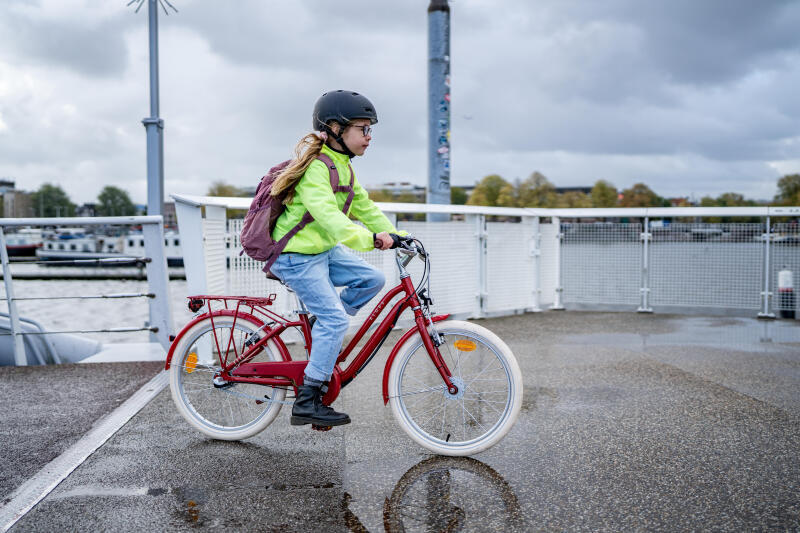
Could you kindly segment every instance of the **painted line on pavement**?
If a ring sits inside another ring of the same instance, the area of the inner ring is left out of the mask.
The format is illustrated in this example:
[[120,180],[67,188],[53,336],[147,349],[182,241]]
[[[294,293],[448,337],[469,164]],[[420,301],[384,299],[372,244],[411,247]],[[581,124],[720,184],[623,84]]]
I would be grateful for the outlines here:
[[54,489],[62,481],[121,428],[148,403],[168,385],[168,371],[161,371],[120,406],[98,422],[96,426],[63,453],[49,463],[14,491],[9,497],[9,502],[0,508],[0,532],[8,531],[11,527]]

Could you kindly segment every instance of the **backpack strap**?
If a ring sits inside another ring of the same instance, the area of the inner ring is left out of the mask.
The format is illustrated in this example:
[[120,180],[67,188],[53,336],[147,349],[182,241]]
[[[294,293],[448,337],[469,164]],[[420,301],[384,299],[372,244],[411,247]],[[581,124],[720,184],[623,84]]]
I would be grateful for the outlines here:
[[348,192],[348,195],[342,210],[346,215],[354,198],[353,179],[353,173],[352,166],[348,162],[348,169],[350,172],[351,178],[349,186],[339,186],[339,173],[337,167],[329,156],[321,152],[316,159],[324,163],[329,170],[331,187],[334,193],[339,192]]
[[[325,154],[320,153],[316,159],[320,160],[328,168],[330,177],[330,182],[333,193],[340,192],[347,192],[348,195],[342,210],[346,216],[350,206],[354,198],[353,179],[353,172],[352,167],[348,162],[348,170],[350,171],[351,181],[348,186],[339,186],[339,173],[337,168],[331,158]],[[295,236],[299,231],[315,220],[307,210],[298,224],[297,224],[278,241],[275,249],[280,251],[268,258],[263,269],[270,276],[270,269],[291,238]]]

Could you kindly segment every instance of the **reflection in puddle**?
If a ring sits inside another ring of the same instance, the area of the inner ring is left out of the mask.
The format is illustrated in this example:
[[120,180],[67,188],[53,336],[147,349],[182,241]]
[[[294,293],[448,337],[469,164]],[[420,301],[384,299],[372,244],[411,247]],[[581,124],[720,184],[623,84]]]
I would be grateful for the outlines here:
[[580,335],[569,335],[566,341],[577,344],[616,345],[638,346],[642,347],[672,345],[689,345],[736,348],[743,351],[778,351],[796,347],[791,345],[800,343],[800,322],[784,320],[762,320],[745,318],[693,317],[683,317],[675,322],[678,327],[676,331],[662,334],[609,333]]
[[[437,456],[422,461],[406,472],[397,483],[390,497],[385,500],[383,513],[384,527],[387,532],[410,531],[463,531],[468,530],[521,531],[523,523],[521,511],[517,498],[510,486],[496,471],[484,463],[468,457],[443,457]],[[363,531],[352,527],[351,531]]]

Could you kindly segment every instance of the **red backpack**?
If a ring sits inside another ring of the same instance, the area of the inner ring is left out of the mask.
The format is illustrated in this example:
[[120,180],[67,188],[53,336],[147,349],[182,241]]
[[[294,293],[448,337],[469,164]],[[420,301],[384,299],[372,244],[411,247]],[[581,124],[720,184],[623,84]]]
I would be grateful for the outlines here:
[[[278,279],[269,270],[282,252],[289,240],[314,219],[307,211],[299,223],[278,241],[271,238],[278,218],[285,210],[284,201],[289,191],[287,190],[276,196],[272,196],[271,192],[275,179],[291,161],[287,160],[270,169],[267,175],[262,177],[245,218],[240,238],[243,249],[240,254],[245,253],[254,260],[266,262],[263,270],[270,279]],[[329,156],[320,153],[316,159],[322,161],[329,170],[332,192],[349,192],[342,210],[346,215],[354,196],[352,182],[347,186],[339,186],[339,175],[335,165]],[[348,165],[352,177],[352,168]]]

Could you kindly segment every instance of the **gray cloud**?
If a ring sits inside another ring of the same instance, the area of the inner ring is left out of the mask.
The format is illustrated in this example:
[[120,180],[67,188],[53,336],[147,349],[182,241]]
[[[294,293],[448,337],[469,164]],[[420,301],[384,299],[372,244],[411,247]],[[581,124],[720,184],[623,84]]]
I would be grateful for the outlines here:
[[127,67],[128,56],[122,33],[136,22],[123,8],[114,16],[101,16],[51,17],[45,8],[35,2],[12,1],[1,10],[0,26],[2,30],[4,47],[14,51],[5,59],[23,64],[31,61],[41,65],[72,70],[90,76],[119,76]]
[[[800,80],[800,3],[776,1],[724,0],[658,2],[567,0],[513,1],[458,0],[452,4],[452,182],[467,185],[494,171],[512,180],[538,169],[559,185],[582,185],[604,177],[621,188],[643,180],[661,194],[718,194],[732,189],[759,198],[771,197],[778,174],[800,160],[800,102],[793,93]],[[363,183],[403,180],[426,182],[427,3],[377,3],[365,0],[273,2],[245,0],[234,3],[177,0],[178,14],[161,18],[161,115],[165,119],[166,191],[202,194],[214,179],[249,186],[271,165],[289,156],[293,144],[309,129],[311,105],[322,92],[333,88],[355,89],[369,96],[378,108],[380,119],[369,154],[354,163]],[[144,130],[139,122],[148,111],[146,15],[123,6],[85,0],[28,2],[9,0],[0,4],[0,172],[34,188],[44,181],[60,180],[76,200],[89,201],[111,180],[144,199]]]

